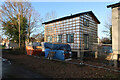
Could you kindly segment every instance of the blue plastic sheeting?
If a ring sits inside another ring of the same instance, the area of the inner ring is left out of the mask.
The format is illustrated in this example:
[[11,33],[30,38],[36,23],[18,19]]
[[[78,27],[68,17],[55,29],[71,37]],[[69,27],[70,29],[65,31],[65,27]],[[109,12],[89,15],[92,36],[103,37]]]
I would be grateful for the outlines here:
[[47,43],[44,43],[44,47],[52,50],[62,50],[71,51],[71,48],[69,44],[59,44],[49,43],[45,42]]
[[113,50],[111,49],[110,48],[109,53],[113,53]]
[[45,58],[47,58],[49,51],[52,51],[49,49],[45,49]]
[[57,59],[62,60],[64,61],[65,59],[64,55],[64,51],[62,50],[54,50],[55,52],[55,56],[54,54],[53,59]]
[[103,51],[107,53],[113,53],[112,47],[110,46],[103,46]]
[[45,49],[45,58],[47,58],[48,54],[50,51],[55,52],[54,57],[53,55],[53,59],[57,59],[65,61],[63,60],[65,60],[64,51],[62,50],[55,50]]

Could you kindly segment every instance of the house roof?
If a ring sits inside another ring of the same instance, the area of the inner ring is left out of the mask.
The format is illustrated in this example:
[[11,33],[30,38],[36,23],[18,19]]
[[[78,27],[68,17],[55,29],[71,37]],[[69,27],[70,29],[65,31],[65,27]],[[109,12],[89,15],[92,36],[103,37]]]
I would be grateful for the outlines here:
[[53,20],[47,22],[41,23],[43,24],[47,24],[55,22],[60,21],[67,19],[73,18],[84,14],[91,14],[99,25],[100,23],[100,22],[97,18],[92,11],[87,11],[89,12],[84,12],[72,15],[68,16],[67,16]]
[[107,8],[112,7],[110,8],[120,7],[120,2],[113,4],[107,6]]

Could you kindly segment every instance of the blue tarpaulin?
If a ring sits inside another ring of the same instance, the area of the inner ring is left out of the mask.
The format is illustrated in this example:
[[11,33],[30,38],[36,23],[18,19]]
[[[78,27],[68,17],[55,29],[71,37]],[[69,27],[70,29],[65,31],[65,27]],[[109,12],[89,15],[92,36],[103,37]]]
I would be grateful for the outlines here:
[[48,42],[44,43],[45,51],[45,58],[47,58],[48,54],[51,52],[55,52],[54,57],[53,55],[53,59],[65,60],[65,58],[64,54],[68,54],[71,50],[71,48],[69,44],[61,44],[47,43]]
[[112,47],[110,46],[103,46],[103,51],[107,53],[113,53]]
[[51,50],[49,49],[45,49],[45,58],[47,58],[48,54]]
[[55,59],[64,60],[65,59],[64,52],[63,50],[55,50],[45,49],[45,58],[47,58],[48,54],[51,52],[55,52],[54,56],[51,58]]
[[51,49],[52,50],[62,50],[71,51],[71,48],[69,44],[59,44],[49,43],[45,42],[47,43],[44,43],[44,47],[47,48]]
[[65,59],[64,52],[63,50],[54,50],[55,52],[55,56],[54,54],[53,59],[65,60],[63,59]]

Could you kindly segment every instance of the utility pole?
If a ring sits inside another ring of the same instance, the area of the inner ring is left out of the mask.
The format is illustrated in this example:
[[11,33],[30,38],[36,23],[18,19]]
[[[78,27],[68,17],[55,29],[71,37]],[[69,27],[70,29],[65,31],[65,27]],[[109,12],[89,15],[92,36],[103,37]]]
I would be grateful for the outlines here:
[[19,50],[20,48],[20,41],[21,43],[20,38],[20,11],[18,15],[19,25]]

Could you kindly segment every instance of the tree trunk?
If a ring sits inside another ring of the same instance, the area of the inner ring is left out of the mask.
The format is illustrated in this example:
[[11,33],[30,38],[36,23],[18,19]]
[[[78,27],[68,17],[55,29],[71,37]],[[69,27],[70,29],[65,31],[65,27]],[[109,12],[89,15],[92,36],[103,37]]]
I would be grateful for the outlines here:
[[20,42],[21,44],[20,37],[20,12],[19,14],[19,18],[18,16],[19,20],[18,18],[19,22],[19,49],[20,47]]

